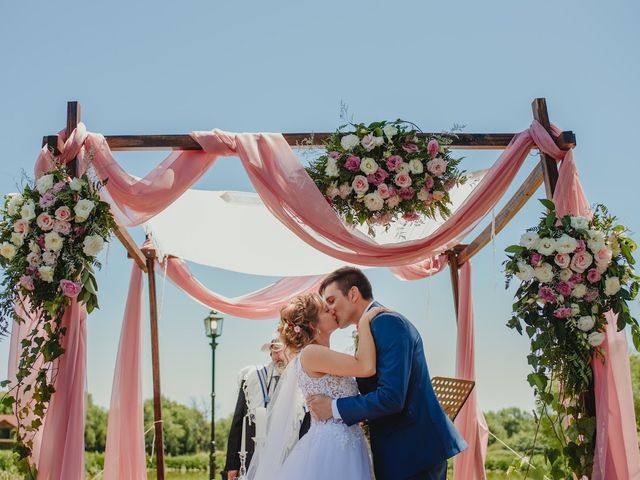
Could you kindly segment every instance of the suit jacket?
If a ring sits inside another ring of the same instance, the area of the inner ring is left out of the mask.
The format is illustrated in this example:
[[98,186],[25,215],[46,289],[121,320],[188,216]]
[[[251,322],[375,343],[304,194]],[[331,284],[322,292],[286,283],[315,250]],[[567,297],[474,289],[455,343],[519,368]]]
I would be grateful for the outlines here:
[[381,313],[373,320],[371,326],[377,353],[377,372],[375,376],[357,380],[361,395],[338,399],[337,408],[344,422],[349,425],[365,420],[369,421],[370,435],[376,480],[402,480],[439,465],[447,459],[464,450],[467,446],[443,410],[434,393],[425,357],[422,340],[416,328],[403,316],[395,312]]

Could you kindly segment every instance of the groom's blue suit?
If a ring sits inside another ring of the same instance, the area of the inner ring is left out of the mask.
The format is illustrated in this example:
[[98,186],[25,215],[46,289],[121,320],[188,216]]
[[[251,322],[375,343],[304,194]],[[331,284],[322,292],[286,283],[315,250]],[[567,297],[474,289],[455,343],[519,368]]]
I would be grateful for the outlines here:
[[403,316],[395,312],[381,313],[372,321],[371,326],[377,353],[377,374],[371,378],[357,379],[361,395],[338,399],[336,406],[343,421],[349,425],[365,420],[369,421],[370,434],[376,480],[393,480],[443,478],[446,473],[446,460],[465,449],[467,445],[444,412],[437,399],[432,387],[421,338],[415,327]]

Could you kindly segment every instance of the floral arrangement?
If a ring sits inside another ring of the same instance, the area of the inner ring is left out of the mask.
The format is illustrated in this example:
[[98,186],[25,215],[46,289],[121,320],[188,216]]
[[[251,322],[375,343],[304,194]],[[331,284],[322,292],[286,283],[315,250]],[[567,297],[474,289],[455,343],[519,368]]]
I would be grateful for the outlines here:
[[[10,321],[22,321],[14,309],[19,308],[30,314],[39,315],[38,322],[22,343],[22,351],[17,372],[17,381],[2,401],[14,408],[19,423],[17,452],[25,464],[31,451],[33,434],[41,425],[44,412],[54,390],[54,379],[50,375],[50,363],[64,353],[61,340],[65,332],[60,323],[65,309],[75,297],[89,312],[98,307],[96,281],[93,269],[101,266],[96,258],[116,226],[108,203],[101,201],[98,193],[104,183],[91,181],[87,176],[70,179],[63,166],[56,166],[53,170],[40,177],[34,184],[27,184],[22,192],[6,195],[4,205],[0,210],[0,266],[4,269],[0,299],[0,319],[2,330],[6,332]],[[22,404],[16,400],[28,392],[31,400]]]
[[627,302],[637,296],[640,278],[633,272],[635,243],[627,234],[627,229],[601,205],[596,206],[592,219],[567,215],[558,219],[553,201],[540,200],[548,210],[538,225],[522,235],[519,245],[509,246],[506,250],[509,254],[506,263],[507,287],[514,276],[521,280],[513,306],[513,316],[507,325],[522,334],[523,327],[531,341],[531,353],[527,358],[534,371],[528,377],[542,408],[541,419],[549,406],[556,411],[555,420],[550,423],[562,447],[559,452],[549,448],[546,455],[553,468],[554,478],[566,478],[567,472],[590,476],[592,466],[595,425],[593,410],[588,404],[592,378],[591,361],[594,355],[603,357],[598,347],[605,341],[606,312],[612,311],[618,315],[617,330],[630,326],[635,347],[640,350],[640,328],[636,319],[632,318]]
[[446,146],[451,140],[443,136],[428,138],[420,135],[413,124],[399,120],[393,122],[382,121],[366,124],[350,124],[354,131],[343,132],[344,125],[326,141],[326,154],[311,162],[307,170],[313,180],[335,210],[350,224],[388,225],[393,220],[401,218],[407,221],[417,221],[421,215],[433,219],[438,214],[444,218],[450,215],[450,204],[449,191],[456,185],[464,183],[465,177],[458,167],[461,160],[452,158]]

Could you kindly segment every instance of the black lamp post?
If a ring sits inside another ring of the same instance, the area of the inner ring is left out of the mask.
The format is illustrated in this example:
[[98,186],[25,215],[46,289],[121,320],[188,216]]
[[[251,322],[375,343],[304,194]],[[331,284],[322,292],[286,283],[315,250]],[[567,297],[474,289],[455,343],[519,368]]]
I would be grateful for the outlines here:
[[211,338],[212,358],[212,381],[211,404],[211,433],[210,456],[210,463],[209,476],[210,480],[215,480],[215,454],[216,450],[215,435],[214,410],[215,410],[215,356],[216,340],[222,333],[223,321],[223,317],[219,315],[216,311],[212,310],[204,320],[205,330],[207,337]]

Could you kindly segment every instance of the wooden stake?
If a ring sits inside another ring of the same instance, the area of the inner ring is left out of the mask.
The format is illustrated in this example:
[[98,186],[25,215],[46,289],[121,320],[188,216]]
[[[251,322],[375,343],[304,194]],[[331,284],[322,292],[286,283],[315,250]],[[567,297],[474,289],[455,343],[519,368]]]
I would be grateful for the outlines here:
[[156,458],[157,480],[165,480],[164,445],[162,415],[160,371],[159,356],[158,323],[157,298],[154,267],[156,254],[154,248],[144,248],[143,251],[146,257],[146,262],[148,277],[150,320],[153,386],[154,425],[155,433],[155,448]]
[[[67,138],[69,138],[71,134],[75,129],[80,121],[81,112],[79,103],[76,101],[71,101],[67,103],[67,119],[66,128]],[[78,176],[77,163],[77,159],[75,158],[68,162],[66,166],[67,172],[71,178]]]
[[[544,181],[547,198],[552,200],[558,178],[558,172],[556,160],[541,151],[540,154],[541,159],[540,164],[541,164],[544,177]],[[533,115],[535,120],[537,120],[551,135],[551,127],[545,98],[536,98],[532,103]]]

